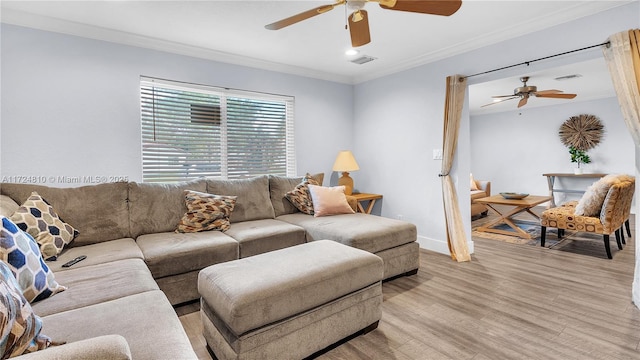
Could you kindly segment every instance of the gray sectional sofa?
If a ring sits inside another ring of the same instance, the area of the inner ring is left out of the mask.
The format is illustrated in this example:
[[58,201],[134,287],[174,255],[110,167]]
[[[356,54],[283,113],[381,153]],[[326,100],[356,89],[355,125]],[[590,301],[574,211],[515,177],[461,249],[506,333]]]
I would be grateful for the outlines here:
[[[49,352],[63,352],[65,358],[94,345],[116,358],[152,359],[157,358],[187,359],[196,357],[172,306],[198,299],[197,278],[200,271],[208,266],[321,239],[329,239],[374,253],[384,260],[384,279],[417,272],[419,264],[419,247],[416,241],[417,234],[415,225],[402,221],[358,213],[315,218],[300,212],[283,196],[301,182],[301,178],[262,176],[249,179],[235,180],[200,179],[181,183],[146,183],[126,182],[102,184],[72,188],[58,188],[29,184],[1,184],[0,193],[22,204],[34,190],[50,203],[63,220],[81,232],[56,261],[47,262],[60,284],[67,286],[67,290],[33,305],[34,311],[44,319],[43,333],[68,344],[29,355],[37,357]],[[238,197],[231,218],[231,227],[227,232],[211,231],[192,233],[175,233],[176,225],[187,210],[184,199],[185,189]],[[80,255],[87,255],[86,259],[69,268],[61,268],[62,264]]]

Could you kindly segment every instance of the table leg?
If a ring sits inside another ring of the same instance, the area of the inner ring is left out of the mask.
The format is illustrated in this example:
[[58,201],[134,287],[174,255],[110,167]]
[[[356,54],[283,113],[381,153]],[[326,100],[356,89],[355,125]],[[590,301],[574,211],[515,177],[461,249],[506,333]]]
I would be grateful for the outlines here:
[[[375,203],[376,201],[376,199],[373,199],[369,200],[364,200],[357,201],[357,212],[368,214],[371,214],[372,211]],[[363,201],[367,201],[369,202],[367,207],[365,211],[365,209],[362,205],[362,203]]]
[[370,201],[366,211],[366,214],[371,214],[371,212],[376,201],[376,199],[374,199],[370,200]]
[[[537,217],[538,216],[530,211],[530,208],[518,206],[508,212],[503,214],[490,204],[486,204],[487,208],[488,207],[498,214],[500,217],[478,228],[478,232],[479,231],[494,233],[513,236],[513,235],[521,237],[528,239],[532,239],[531,235],[521,228],[516,225],[512,220],[511,217],[516,215],[524,211],[527,211]],[[510,227],[515,231],[510,231],[498,229],[495,229],[494,226],[498,225],[504,223]]]
[[548,208],[556,207],[554,195],[554,188],[555,180],[555,176],[547,176],[547,179],[549,191],[549,195],[552,198],[549,203]]

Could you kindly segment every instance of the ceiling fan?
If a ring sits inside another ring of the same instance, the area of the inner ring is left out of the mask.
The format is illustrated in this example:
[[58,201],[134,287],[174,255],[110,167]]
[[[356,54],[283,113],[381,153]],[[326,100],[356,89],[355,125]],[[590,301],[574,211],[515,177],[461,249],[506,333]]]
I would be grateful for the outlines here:
[[368,13],[364,9],[366,2],[377,2],[381,8],[385,9],[436,15],[449,16],[453,14],[461,7],[462,0],[437,0],[433,1],[413,0],[338,0],[333,4],[320,6],[267,25],[264,28],[271,30],[277,30],[332,10],[337,6],[346,5],[350,12],[348,19],[348,27],[350,31],[352,46],[357,47],[367,44],[371,41],[370,36],[368,17]]
[[526,82],[530,79],[526,76],[519,78],[523,82],[523,86],[514,89],[514,95],[507,95],[493,96],[496,100],[491,103],[480,106],[485,107],[491,105],[518,98],[520,98],[520,100],[517,107],[519,108],[527,104],[528,99],[532,96],[546,98],[552,98],[573,99],[578,95],[576,94],[563,93],[563,91],[557,90],[544,90],[538,91],[536,86],[528,86]]

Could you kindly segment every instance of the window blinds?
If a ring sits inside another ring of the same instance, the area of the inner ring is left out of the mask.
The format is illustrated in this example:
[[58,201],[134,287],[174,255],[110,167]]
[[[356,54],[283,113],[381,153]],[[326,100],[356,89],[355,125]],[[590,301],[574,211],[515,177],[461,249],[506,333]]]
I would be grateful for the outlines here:
[[226,179],[243,178],[266,174],[295,176],[293,97],[289,97],[224,89],[143,77],[140,82],[143,180],[147,182],[181,181],[206,176]]

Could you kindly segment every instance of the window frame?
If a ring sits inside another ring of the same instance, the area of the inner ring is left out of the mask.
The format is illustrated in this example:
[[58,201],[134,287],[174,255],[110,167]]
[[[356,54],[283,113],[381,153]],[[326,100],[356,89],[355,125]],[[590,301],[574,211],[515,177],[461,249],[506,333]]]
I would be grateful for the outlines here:
[[[141,76],[139,82],[141,158],[143,182],[174,182],[194,179],[204,176],[196,174],[190,177],[188,171],[174,176],[168,175],[162,175],[162,165],[169,174],[175,164],[168,160],[164,163],[155,164],[157,171],[150,170],[153,156],[159,157],[159,150],[150,150],[148,135],[145,131],[145,127],[153,126],[155,138],[156,115],[161,111],[155,109],[155,94],[146,95],[144,90],[153,88],[202,94],[206,96],[213,96],[219,98],[219,104],[210,104],[191,103],[191,124],[200,122],[194,121],[193,112],[194,106],[218,106],[220,110],[219,123],[214,119],[213,124],[219,127],[219,138],[220,172],[212,177],[224,179],[237,179],[269,174],[269,171],[260,173],[250,170],[243,176],[239,168],[232,168],[235,172],[230,173],[229,134],[228,103],[230,99],[238,99],[237,104],[246,101],[250,103],[271,102],[283,108],[282,112],[267,113],[284,116],[284,129],[276,129],[282,132],[284,142],[284,153],[277,155],[280,162],[284,159],[284,172],[272,173],[276,175],[296,176],[296,166],[294,130],[295,120],[294,112],[295,106],[295,97],[291,96],[226,88],[168,80],[145,76]],[[231,125],[231,131],[247,131],[247,126],[241,120],[236,122],[237,126]],[[276,119],[265,121],[255,121],[265,126],[274,125],[281,126]],[[250,129],[247,135],[258,135],[262,132],[259,125],[254,132]],[[154,101],[152,115],[149,115],[150,106],[147,101]],[[241,142],[236,142],[240,148],[248,145]],[[148,116],[153,116],[153,124],[149,123]],[[216,157],[217,153],[213,152],[207,153],[212,157]],[[265,168],[269,167],[267,162],[260,162]],[[179,121],[175,120],[176,128],[179,128]],[[250,160],[252,152],[245,156]],[[167,143],[159,146],[171,147]],[[186,109],[179,114],[186,114]],[[163,125],[170,124],[172,119]],[[243,109],[241,105],[235,109]],[[239,155],[242,161],[244,155]],[[251,114],[247,118],[252,119]],[[265,135],[265,141],[269,140]]]

